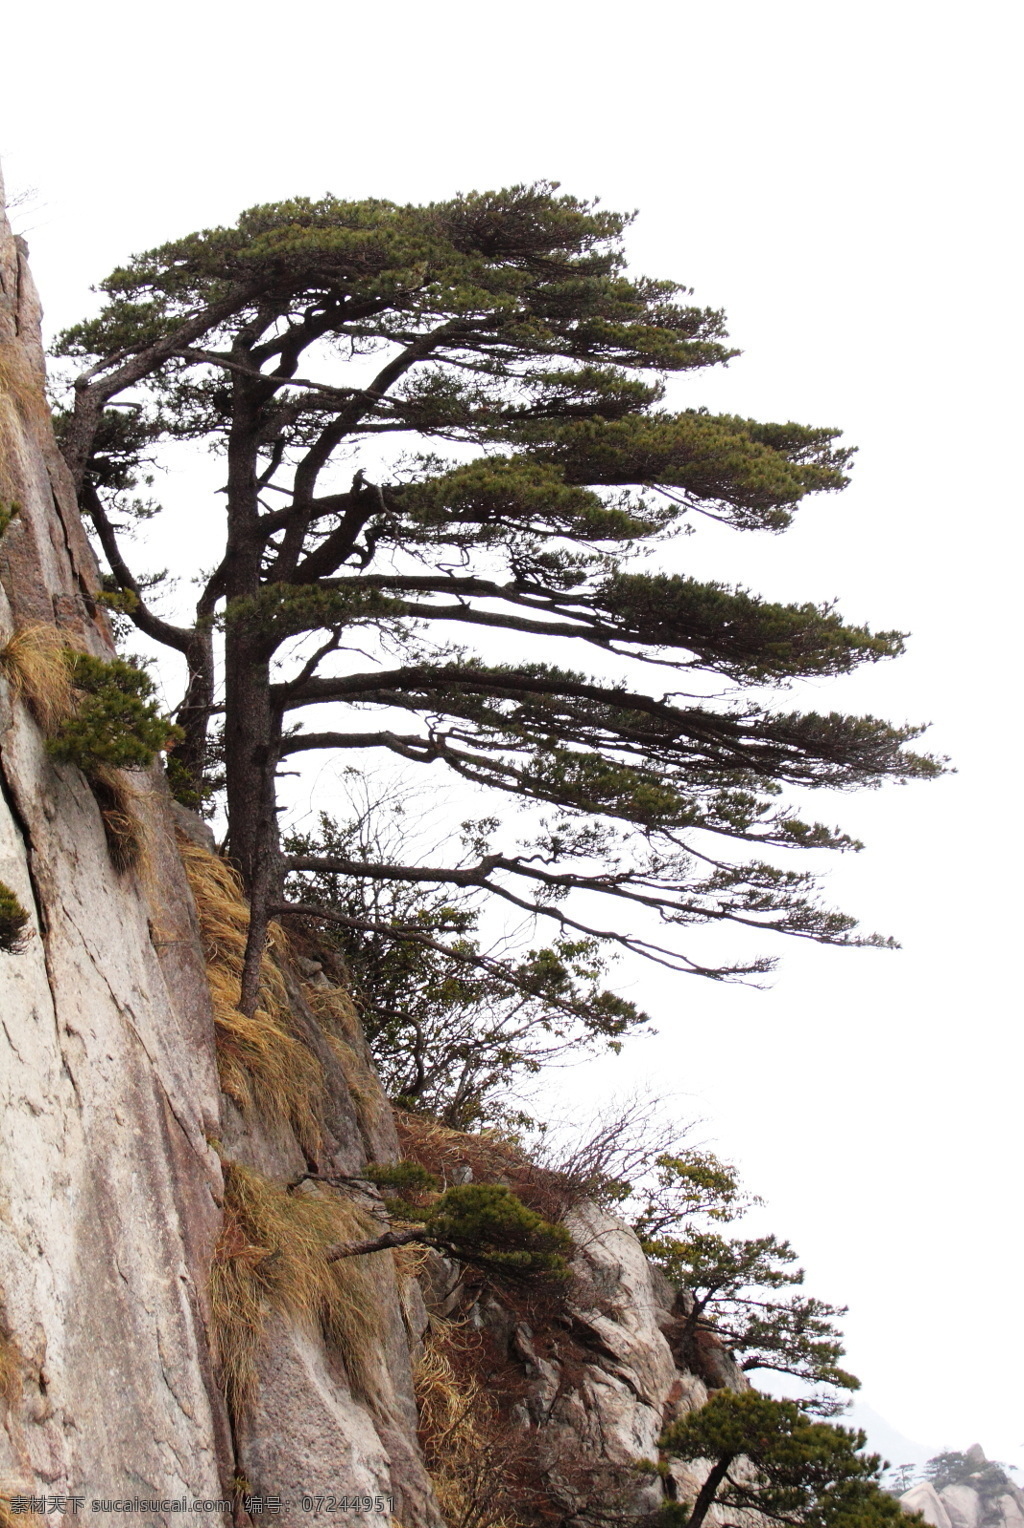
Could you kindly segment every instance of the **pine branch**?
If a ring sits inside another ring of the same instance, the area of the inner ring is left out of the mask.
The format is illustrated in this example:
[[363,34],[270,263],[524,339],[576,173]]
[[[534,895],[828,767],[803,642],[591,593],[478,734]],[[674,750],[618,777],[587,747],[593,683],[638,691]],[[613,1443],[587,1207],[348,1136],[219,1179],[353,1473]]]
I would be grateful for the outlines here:
[[194,634],[191,629],[178,627],[157,617],[144,602],[140,585],[132,574],[122,554],[112,525],[97,491],[93,484],[87,481],[81,489],[82,502],[92,520],[112,573],[122,591],[134,596],[132,602],[125,612],[137,627],[154,640],[181,652],[186,652]]

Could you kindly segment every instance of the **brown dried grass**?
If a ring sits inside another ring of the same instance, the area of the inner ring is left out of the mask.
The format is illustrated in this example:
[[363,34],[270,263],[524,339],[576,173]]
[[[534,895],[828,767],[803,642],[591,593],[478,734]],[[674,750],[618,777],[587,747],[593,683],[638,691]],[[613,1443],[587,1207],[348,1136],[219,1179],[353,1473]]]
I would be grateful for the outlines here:
[[503,1488],[511,1457],[509,1443],[501,1441],[497,1411],[479,1378],[466,1368],[464,1339],[460,1327],[434,1319],[414,1378],[424,1460],[448,1528],[517,1528],[519,1519]]
[[307,1003],[317,1020],[332,1052],[339,1063],[355,1107],[360,1130],[369,1151],[372,1140],[391,1123],[391,1105],[382,1088],[364,1039],[357,1011],[348,993],[339,988],[307,984],[303,990]]
[[28,1491],[16,1491],[8,1492],[4,1487],[0,1487],[0,1528],[36,1528],[47,1523],[47,1519],[34,1512],[19,1511],[16,1515],[11,1504],[12,1497],[18,1495],[30,1495],[35,1493]]
[[457,1131],[428,1116],[405,1111],[396,1111],[395,1120],[405,1156],[432,1171],[444,1182],[461,1181],[460,1169],[470,1167],[479,1181],[511,1182],[510,1175],[527,1165],[522,1152],[498,1134],[486,1131],[471,1133]]
[[110,861],[120,874],[135,869],[147,883],[152,880],[152,865],[139,805],[145,793],[124,771],[104,766],[90,774],[89,783],[101,815]]
[[17,496],[16,474],[13,469],[14,460],[19,454],[19,444],[26,422],[42,423],[50,420],[50,414],[41,381],[19,344],[0,340],[0,495]]
[[[52,737],[60,726],[75,716],[77,705],[66,637],[56,626],[38,622],[17,630],[0,650],[0,671],[6,676],[15,698],[24,700],[44,734]],[[102,765],[88,774],[89,784],[100,811],[110,860],[119,874],[134,869],[145,876],[151,871],[143,822],[137,807],[143,793],[124,771]]]
[[[4,1308],[0,1303],[0,1414],[6,1413],[19,1397],[26,1365],[24,1357],[10,1330]],[[45,1520],[34,1513],[21,1512],[14,1513],[11,1503],[12,1496],[29,1494],[22,1485],[12,1486],[10,1477],[0,1480],[0,1528],[22,1528],[26,1525],[39,1524]]]
[[420,1277],[432,1255],[432,1249],[414,1244],[391,1248],[397,1279],[401,1285],[407,1285]]
[[215,1252],[210,1287],[216,1354],[226,1398],[236,1420],[250,1409],[257,1394],[259,1357],[268,1316],[274,1311],[321,1335],[340,1354],[353,1389],[365,1396],[373,1393],[381,1343],[380,1296],[367,1258],[325,1262],[324,1251],[334,1242],[361,1239],[378,1229],[375,1222],[348,1200],[310,1185],[293,1192],[236,1163],[224,1162],[225,1200],[223,1229]]
[[477,1133],[458,1132],[430,1117],[396,1109],[395,1122],[403,1158],[414,1161],[433,1173],[446,1185],[465,1181],[465,1169],[470,1169],[473,1181],[497,1183],[507,1186],[531,1209],[554,1223],[559,1223],[581,1196],[566,1176],[531,1162],[518,1145],[495,1132],[485,1130]]
[[14,633],[0,650],[0,668],[9,683],[15,698],[24,700],[44,733],[49,735],[62,723],[70,719],[75,713],[75,696],[67,656],[68,648],[65,636],[54,625],[36,623],[24,627]]
[[250,914],[240,878],[228,863],[179,835],[178,844],[197,910],[214,1013],[220,1085],[245,1114],[255,1112],[270,1120],[290,1124],[303,1147],[313,1156],[319,1151],[325,1083],[320,1063],[291,1032],[289,999],[280,962],[287,953],[286,937],[278,924],[268,925],[268,946],[261,963],[260,1002],[251,1018],[240,1012],[241,981]]
[[4,1310],[0,1306],[0,1408],[6,1410],[13,1404],[20,1392],[25,1360],[9,1328]]
[[0,341],[0,397],[10,405],[17,405],[26,417],[42,420],[51,418],[46,399],[43,381],[29,360],[22,345],[11,341]]

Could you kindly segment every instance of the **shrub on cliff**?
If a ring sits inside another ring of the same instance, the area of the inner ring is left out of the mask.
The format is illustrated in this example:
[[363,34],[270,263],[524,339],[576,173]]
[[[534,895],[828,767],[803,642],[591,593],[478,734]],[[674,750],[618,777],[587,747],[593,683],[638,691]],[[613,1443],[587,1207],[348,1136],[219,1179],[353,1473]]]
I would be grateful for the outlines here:
[[414,1243],[429,1246],[499,1278],[515,1280],[530,1279],[564,1280],[569,1272],[566,1258],[573,1241],[566,1227],[551,1223],[529,1208],[505,1185],[477,1183],[450,1187],[426,1207],[401,1197],[391,1202],[391,1211],[418,1224],[389,1230],[359,1242],[337,1244],[327,1255],[333,1261]]
[[374,1368],[381,1345],[379,1293],[364,1269],[356,1265],[337,1266],[324,1255],[338,1235],[365,1230],[370,1221],[345,1198],[313,1192],[290,1193],[285,1187],[236,1162],[224,1158],[224,1219],[212,1262],[210,1290],[215,1353],[228,1406],[236,1423],[252,1404],[258,1385],[258,1359],[268,1318],[274,1312],[288,1316],[299,1325],[319,1329],[327,1343],[342,1354],[350,1383],[364,1394],[373,1392]]
[[0,498],[0,539],[2,539],[12,522],[20,513],[20,505],[15,501],[6,501]]
[[802,1409],[826,1417],[845,1408],[847,1392],[860,1388],[858,1379],[839,1365],[844,1353],[843,1339],[835,1323],[847,1310],[798,1292],[806,1277],[789,1242],[772,1235],[751,1238],[725,1236],[716,1226],[738,1219],[750,1205],[762,1202],[741,1192],[736,1168],[707,1152],[689,1150],[656,1158],[654,1180],[645,1192],[633,1193],[641,1207],[632,1224],[646,1253],[676,1287],[689,1294],[689,1306],[680,1340],[688,1361],[695,1365],[700,1329],[712,1330],[735,1355],[743,1372],[778,1371],[826,1388],[800,1402]]
[[152,698],[155,687],[146,673],[121,659],[104,660],[85,653],[68,653],[68,660],[76,702],[73,712],[53,728],[46,749],[58,760],[75,764],[88,776],[104,768],[140,768],[150,765],[159,752],[170,746],[182,733],[163,716]]
[[804,1269],[793,1266],[797,1255],[789,1243],[771,1235],[754,1238],[727,1238],[715,1232],[695,1232],[686,1237],[660,1238],[644,1242],[645,1249],[676,1286],[690,1292],[691,1304],[682,1339],[684,1348],[693,1347],[701,1327],[714,1331],[735,1354],[744,1372],[767,1371],[785,1373],[828,1388],[801,1405],[826,1416],[842,1410],[846,1401],[833,1395],[835,1388],[845,1392],[859,1388],[859,1380],[840,1366],[844,1342],[834,1322],[846,1315],[846,1307],[835,1307],[814,1297],[788,1292],[804,1282]]
[[30,922],[30,916],[12,889],[0,881],[0,950],[9,953],[18,953],[24,948],[27,936],[26,931]]
[[[499,1123],[515,1129],[531,1122],[516,1099],[516,1088],[550,1063],[603,1046],[618,1050],[624,1036],[647,1022],[647,1014],[605,987],[606,965],[598,940],[562,938],[537,947],[482,935],[482,895],[475,889],[297,871],[287,885],[297,902],[327,914],[318,937],[337,950],[344,961],[364,1029],[387,1093],[404,1107],[427,1113],[459,1132]],[[288,836],[284,847],[298,859],[345,856],[370,864],[414,857],[412,827],[431,806],[424,794],[410,789],[377,794],[352,783],[352,816],[344,825],[321,813],[318,833]],[[462,839],[480,833],[480,824],[463,824]]]
[[789,1243],[772,1235],[749,1238],[725,1236],[720,1229],[764,1202],[743,1190],[736,1167],[708,1150],[687,1145],[687,1130],[672,1126],[657,1103],[640,1096],[601,1116],[580,1139],[559,1149],[542,1148],[542,1157],[580,1197],[592,1197],[629,1221],[647,1256],[682,1294],[685,1313],[677,1339],[682,1360],[698,1374],[701,1370],[701,1332],[710,1332],[731,1350],[743,1372],[779,1371],[823,1387],[800,1402],[803,1410],[827,1417],[842,1410],[859,1380],[839,1365],[845,1349],[836,1323],[847,1311],[802,1293],[804,1274]]

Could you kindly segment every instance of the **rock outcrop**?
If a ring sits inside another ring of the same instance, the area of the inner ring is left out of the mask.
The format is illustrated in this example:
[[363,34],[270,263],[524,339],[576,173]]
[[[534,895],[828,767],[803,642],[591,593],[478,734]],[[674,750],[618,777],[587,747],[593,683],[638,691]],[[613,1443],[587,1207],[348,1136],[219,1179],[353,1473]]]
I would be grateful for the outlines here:
[[[678,1294],[647,1260],[633,1232],[594,1203],[579,1202],[564,1217],[573,1237],[572,1283],[564,1294],[498,1288],[469,1269],[432,1254],[423,1278],[432,1336],[446,1351],[465,1395],[477,1388],[484,1398],[473,1447],[490,1460],[486,1490],[495,1519],[579,1528],[651,1514],[668,1499],[693,1499],[706,1476],[706,1467],[673,1461],[656,1472],[659,1436],[667,1424],[706,1401],[714,1388],[747,1389],[748,1381],[722,1344],[708,1332],[697,1375],[678,1358],[688,1296]],[[480,1139],[406,1121],[401,1128],[402,1152],[448,1182],[495,1181],[508,1185],[541,1212],[557,1210],[566,1185]],[[460,1498],[463,1514],[475,1504]],[[708,1520],[721,1521],[716,1507]]]
[[899,1499],[907,1513],[919,1513],[932,1528],[1024,1528],[1024,1494],[998,1464],[988,1461],[980,1445],[975,1443],[962,1458],[963,1468],[956,1471],[958,1478],[949,1480],[937,1490],[931,1482],[918,1482]]

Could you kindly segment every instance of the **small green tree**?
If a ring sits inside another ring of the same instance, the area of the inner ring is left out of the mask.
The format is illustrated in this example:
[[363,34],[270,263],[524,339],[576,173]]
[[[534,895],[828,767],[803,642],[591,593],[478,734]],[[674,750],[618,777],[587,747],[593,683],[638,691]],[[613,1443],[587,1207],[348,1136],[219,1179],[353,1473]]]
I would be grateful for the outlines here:
[[676,1286],[688,1291],[692,1302],[682,1337],[684,1352],[695,1352],[697,1333],[702,1327],[714,1331],[736,1354],[744,1372],[775,1371],[829,1388],[801,1403],[804,1409],[826,1415],[835,1414],[845,1403],[834,1396],[834,1389],[849,1391],[859,1387],[858,1379],[838,1365],[845,1349],[834,1322],[845,1315],[847,1307],[835,1307],[813,1297],[783,1293],[804,1282],[804,1269],[792,1267],[797,1257],[790,1244],[771,1235],[757,1238],[727,1238],[716,1232],[696,1232],[684,1238],[652,1237],[643,1243],[647,1252]]
[[736,1220],[750,1207],[763,1203],[758,1197],[749,1195],[741,1189],[736,1167],[708,1151],[690,1148],[680,1152],[663,1152],[654,1159],[654,1171],[639,1195],[633,1190],[633,1197],[642,1205],[631,1221],[634,1231],[649,1250],[665,1259],[662,1243],[667,1247],[666,1232],[677,1229],[699,1216],[718,1223]]
[[0,499],[0,539],[2,539],[12,522],[20,513],[20,506],[17,502]]
[[772,1235],[756,1238],[727,1237],[713,1226],[736,1220],[761,1200],[742,1191],[735,1166],[709,1152],[691,1149],[657,1155],[653,1174],[640,1175],[640,1188],[629,1186],[629,1198],[636,1207],[631,1223],[646,1252],[677,1288],[687,1293],[689,1306],[680,1339],[687,1362],[696,1367],[700,1329],[712,1331],[734,1351],[744,1372],[776,1371],[827,1387],[800,1403],[804,1409],[824,1416],[836,1414],[846,1404],[833,1393],[859,1388],[857,1379],[838,1365],[844,1349],[835,1323],[847,1310],[790,1291],[804,1282],[804,1269],[793,1267],[797,1256],[789,1243]]
[[937,1492],[949,1485],[959,1483],[968,1477],[977,1468],[962,1451],[944,1450],[926,1462],[923,1472],[925,1477],[934,1487]]
[[895,1467],[890,1467],[885,1487],[892,1495],[899,1497],[906,1493],[913,1484],[918,1472],[918,1468],[913,1462],[908,1462]]
[[945,1450],[928,1460],[924,1467],[925,1478],[940,1492],[947,1486],[968,1481],[983,1502],[983,1520],[986,1524],[1002,1521],[1002,1514],[997,1503],[1011,1484],[1006,1465],[986,1459],[977,1446],[967,1454],[953,1450]]
[[22,904],[14,891],[4,882],[0,882],[0,950],[9,953],[19,953],[24,949],[30,924],[30,915]]
[[73,714],[58,723],[47,741],[47,749],[56,759],[78,765],[88,777],[108,768],[140,768],[151,764],[157,754],[184,736],[162,713],[153,698],[155,686],[147,674],[122,659],[104,660],[85,653],[69,652],[68,659],[76,701]]
[[700,1528],[713,1505],[733,1511],[746,1509],[787,1528],[891,1528],[908,1521],[897,1501],[882,1489],[878,1479],[884,1466],[878,1455],[862,1455],[866,1434],[809,1419],[795,1403],[771,1399],[753,1390],[740,1393],[720,1391],[707,1404],[670,1427],[660,1442],[670,1458],[710,1461],[708,1478],[691,1504],[673,1504],[664,1516],[676,1528]]
[[548,1221],[524,1204],[507,1186],[485,1183],[460,1185],[448,1189],[425,1208],[416,1202],[423,1180],[417,1180],[409,1194],[407,1177],[402,1183],[407,1192],[389,1200],[391,1212],[417,1224],[389,1230],[359,1243],[336,1245],[326,1255],[332,1261],[414,1243],[434,1248],[462,1262],[469,1263],[498,1278],[509,1280],[535,1279],[564,1280],[569,1272],[566,1257],[572,1246],[571,1234],[565,1227]]

